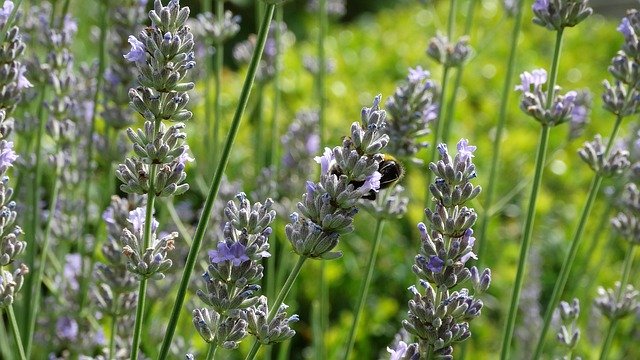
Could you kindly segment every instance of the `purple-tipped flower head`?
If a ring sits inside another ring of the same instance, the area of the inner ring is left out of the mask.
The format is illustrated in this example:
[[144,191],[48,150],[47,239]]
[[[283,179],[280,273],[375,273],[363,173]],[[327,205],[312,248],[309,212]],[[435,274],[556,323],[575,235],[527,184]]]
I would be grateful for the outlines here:
[[209,257],[211,262],[217,264],[226,261],[230,261],[234,266],[238,266],[245,261],[250,260],[246,253],[246,249],[245,246],[238,242],[234,242],[230,247],[226,242],[222,241],[218,243],[217,250],[213,250],[209,251]]
[[533,22],[550,30],[559,31],[566,27],[573,27],[585,19],[592,14],[593,9],[588,6],[588,0],[535,0],[532,9],[534,13]]

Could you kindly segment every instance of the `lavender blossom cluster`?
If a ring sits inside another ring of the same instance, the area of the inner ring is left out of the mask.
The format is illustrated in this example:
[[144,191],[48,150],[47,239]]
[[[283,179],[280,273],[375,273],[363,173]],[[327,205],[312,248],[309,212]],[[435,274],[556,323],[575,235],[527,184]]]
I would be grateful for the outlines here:
[[[129,90],[130,104],[145,120],[143,129],[134,130],[129,127],[127,134],[132,143],[135,156],[127,158],[116,170],[116,175],[123,183],[120,188],[126,193],[165,197],[182,194],[190,187],[184,182],[186,178],[185,165],[190,159],[185,141],[186,135],[183,131],[186,126],[181,122],[192,118],[192,113],[184,108],[189,100],[188,91],[194,88],[194,82],[184,82],[185,75],[195,66],[193,47],[193,35],[185,24],[189,14],[189,7],[180,7],[178,0],[171,0],[166,7],[160,1],[155,0],[153,10],[149,12],[152,25],[139,34],[139,39],[131,35],[128,40],[131,45],[131,51],[123,56],[129,61],[135,63],[139,71],[138,80],[139,86]],[[171,264],[171,260],[167,258],[167,251],[172,250],[177,233],[161,237],[155,235],[155,227],[152,227],[151,239],[147,245],[143,241],[143,232],[124,230],[121,239],[125,253],[130,261],[127,267],[139,276],[161,278],[163,273]],[[167,128],[164,123],[165,119],[176,123]]]
[[387,124],[386,131],[390,139],[387,151],[392,154],[401,158],[409,158],[416,162],[421,163],[415,156],[419,150],[428,146],[427,142],[417,140],[429,133],[428,127],[439,115],[438,101],[439,93],[436,83],[431,79],[431,73],[419,66],[414,69],[409,68],[409,73],[404,83],[396,88],[395,92],[387,101],[385,105],[387,113]]
[[271,208],[273,201],[269,198],[263,204],[259,202],[252,205],[243,192],[236,196],[237,203],[229,200],[224,212],[228,220],[224,225],[223,238],[218,241],[216,250],[209,251],[209,266],[203,276],[206,286],[205,290],[198,290],[197,295],[208,307],[193,310],[193,324],[200,335],[206,342],[229,349],[235,349],[248,334],[252,334],[263,344],[283,341],[294,336],[295,332],[289,327],[289,323],[297,321],[297,315],[286,317],[286,305],[281,305],[275,317],[268,319],[267,297],[254,295],[261,289],[259,283],[263,276],[262,258],[270,257],[268,238],[272,231],[271,224],[277,215]]
[[[8,171],[18,158],[13,143],[10,139],[14,121],[11,115],[22,95],[22,91],[31,85],[24,75],[25,69],[20,60],[25,48],[25,44],[21,39],[19,28],[14,25],[7,29],[0,47],[0,111],[0,310],[12,305],[18,292],[21,288],[30,269],[24,264],[16,265],[16,260],[25,250],[27,245],[25,241],[21,240],[22,231],[20,227],[14,224],[18,215],[16,202],[11,199],[14,192],[9,183]],[[0,28],[5,29],[14,10],[14,2],[5,0],[0,11]]]
[[[487,290],[491,280],[490,268],[480,271],[474,266],[469,269],[466,265],[468,260],[477,258],[473,251],[475,239],[471,228],[477,219],[476,211],[463,205],[480,194],[481,188],[469,182],[476,177],[475,166],[472,161],[473,153],[477,147],[469,145],[467,140],[463,139],[457,143],[458,154],[452,159],[445,144],[438,145],[440,160],[428,166],[437,175],[429,190],[434,198],[434,208],[425,210],[427,224],[422,223],[418,225],[422,244],[412,269],[418,277],[422,291],[415,286],[409,287],[414,296],[409,302],[408,319],[403,321],[403,328],[418,338],[418,342],[404,347],[405,352],[399,354],[395,348],[397,358],[412,358],[418,349],[421,356],[435,356],[442,359],[452,359],[453,345],[471,337],[469,322],[479,316],[483,303],[475,297]],[[464,288],[454,291],[450,290],[471,279],[471,289]]]
[[353,231],[353,220],[358,210],[357,204],[360,199],[371,191],[378,192],[381,175],[378,171],[379,163],[383,160],[380,152],[388,145],[389,137],[384,131],[386,113],[378,108],[382,97],[377,95],[371,108],[363,108],[361,115],[361,121],[352,123],[349,137],[344,138],[342,145],[332,148],[325,148],[323,155],[315,158],[321,166],[321,178],[317,184],[308,180],[302,202],[298,203],[299,215],[296,211],[290,215],[290,223],[285,226],[286,235],[294,250],[298,255],[310,258],[333,259],[340,257],[342,253],[331,251],[337,246],[340,235]]

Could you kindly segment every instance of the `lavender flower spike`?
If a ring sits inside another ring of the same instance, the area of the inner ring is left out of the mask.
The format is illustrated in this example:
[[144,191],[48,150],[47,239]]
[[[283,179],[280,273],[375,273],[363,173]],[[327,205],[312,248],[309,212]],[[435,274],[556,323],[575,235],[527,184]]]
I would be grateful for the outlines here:
[[[465,138],[457,143],[458,154],[452,159],[443,143],[438,146],[441,159],[436,163],[431,163],[429,167],[437,176],[430,189],[434,199],[434,209],[426,209],[427,224],[419,223],[418,228],[421,235],[422,245],[411,270],[419,277],[419,284],[424,290],[412,285],[409,289],[414,296],[409,302],[407,318],[402,324],[404,329],[418,338],[418,348],[422,357],[431,354],[439,358],[452,358],[453,346],[471,336],[469,322],[479,316],[483,303],[475,297],[488,288],[491,280],[490,269],[485,269],[482,273],[475,267],[469,268],[465,266],[468,259],[476,257],[473,252],[474,240],[472,227],[476,219],[475,211],[462,205],[479,194],[480,188],[469,182],[476,177],[475,166],[472,162],[474,147]],[[474,295],[465,287],[455,291],[450,290],[471,278]],[[403,349],[399,348],[392,352],[392,358],[404,358]]]

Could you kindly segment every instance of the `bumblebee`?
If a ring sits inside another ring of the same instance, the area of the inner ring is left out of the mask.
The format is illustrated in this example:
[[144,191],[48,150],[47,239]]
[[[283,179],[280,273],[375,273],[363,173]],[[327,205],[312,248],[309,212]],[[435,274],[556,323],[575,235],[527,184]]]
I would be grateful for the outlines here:
[[[378,171],[381,175],[380,182],[380,190],[392,187],[404,176],[404,169],[401,163],[397,159],[390,155],[386,154],[382,154],[383,158],[383,161],[379,163]],[[376,200],[377,196],[377,191],[371,190],[361,198],[371,200]],[[351,181],[350,184],[354,185],[355,188],[358,188],[364,184],[364,181]]]

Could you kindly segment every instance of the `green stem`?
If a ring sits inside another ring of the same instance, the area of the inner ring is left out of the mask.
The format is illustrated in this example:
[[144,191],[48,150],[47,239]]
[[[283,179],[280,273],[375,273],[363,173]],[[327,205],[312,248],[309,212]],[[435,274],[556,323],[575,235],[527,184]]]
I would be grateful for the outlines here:
[[113,360],[115,358],[116,344],[115,340],[117,331],[118,307],[119,295],[116,291],[113,296],[114,302],[112,306],[112,310],[113,314],[112,314],[109,345],[109,360]]
[[[221,83],[224,58],[224,45],[220,42],[216,44],[216,51],[214,61],[214,68],[215,94],[213,108],[214,108],[213,129],[213,148],[212,155],[214,160],[213,164],[215,164],[217,159],[219,147],[219,136],[221,120],[221,99],[222,87]],[[222,23],[224,19],[224,0],[216,0],[216,18],[219,23]],[[207,80],[207,86],[210,84]]]
[[140,279],[138,294],[138,298],[134,328],[133,338],[131,348],[130,360],[137,360],[138,356],[140,341],[142,330],[142,324],[144,315],[144,311],[146,299],[147,278]]
[[12,304],[7,307],[7,312],[9,323],[10,330],[13,336],[15,345],[19,356],[19,359],[24,360],[28,359],[23,348],[19,330]]
[[[546,335],[550,325],[553,313],[559,302],[565,287],[579,247],[582,241],[584,230],[603,179],[602,174],[596,173],[591,184],[587,201],[584,207],[574,236],[572,240],[570,249],[562,265],[560,273],[557,279],[549,302],[545,313],[544,320],[535,350],[533,359],[538,359],[541,357]],[[607,158],[613,143],[618,133],[623,116],[618,115],[612,132],[605,151],[605,158]]]
[[366,276],[364,280],[361,284],[360,293],[356,307],[354,319],[353,319],[347,343],[347,347],[343,359],[348,360],[351,352],[353,350],[358,324],[364,308],[364,304],[366,300],[370,284],[373,274],[381,237],[382,231],[384,224],[384,219],[380,218],[377,220],[373,242],[368,259]]
[[[283,302],[289,292],[300,272],[303,265],[308,258],[303,256],[299,256],[297,261],[294,267],[288,277],[285,283],[279,293],[274,303],[269,306],[270,310],[267,319],[267,323],[271,322],[277,313],[280,306]],[[254,359],[262,343],[256,340],[253,345],[250,351],[245,360],[250,360]]]
[[[42,140],[45,129],[46,121],[45,101],[48,83],[44,82],[40,90],[40,97],[38,101],[38,108],[37,112],[38,122],[38,126],[36,134],[35,155],[35,172],[32,179],[30,205],[30,214],[28,226],[25,232],[26,241],[29,245],[27,248],[26,263],[30,269],[35,269],[35,263],[38,246],[37,241],[37,234],[39,227],[39,211],[40,189],[42,174]],[[25,337],[29,335],[27,326],[32,322],[34,302],[30,302],[23,308],[23,330]],[[28,276],[25,281],[24,288],[24,299],[30,299],[33,297],[34,284],[35,280],[33,276]]]
[[[502,139],[506,122],[507,107],[512,88],[513,77],[515,72],[515,64],[517,45],[521,30],[524,0],[518,1],[518,9],[516,14],[511,36],[509,55],[507,63],[507,70],[503,86],[495,137],[493,141],[492,157],[490,166],[489,179],[484,194],[486,200],[484,207],[488,211],[493,204],[493,199],[497,182],[496,178]],[[481,221],[478,242],[478,257],[480,265],[485,262],[486,242],[486,234],[490,217],[485,213]]]
[[[277,26],[274,30],[274,37],[276,50],[274,59],[275,69],[273,79],[273,88],[274,94],[272,110],[270,152],[266,154],[265,163],[266,167],[272,168],[273,174],[277,178],[279,173],[278,158],[278,144],[281,142],[274,140],[279,138],[278,121],[281,98],[282,93],[280,81],[281,61],[282,57],[281,52],[281,27]],[[266,268],[266,293],[269,298],[275,296],[276,288],[276,261],[273,257]],[[277,234],[275,232],[269,247],[273,255],[277,254],[278,241]],[[283,24],[283,12],[282,7],[277,7],[274,17],[278,24]],[[271,351],[272,347],[269,346],[264,356],[265,360],[271,359]]]
[[[444,100],[447,89],[449,67],[445,65],[443,69],[442,80],[442,88],[438,106],[439,112],[434,133],[433,141],[431,145],[431,153],[430,158],[427,162],[427,164],[432,161],[436,161],[437,146],[441,141],[441,135],[443,131],[444,117],[443,105],[445,104]],[[424,208],[430,208],[431,199],[429,187],[432,180],[432,171],[427,171],[426,182],[426,190],[424,202]]]
[[[89,131],[87,135],[87,156],[86,173],[84,181],[83,198],[86,207],[90,202],[91,174],[93,173],[91,169],[94,149],[93,142],[93,136],[95,132],[97,110],[103,81],[106,64],[105,46],[108,29],[107,19],[109,2],[103,2],[100,19],[100,33],[99,50],[98,71],[96,81],[96,89],[93,99],[93,105]],[[86,305],[86,301],[88,292],[87,289],[89,277],[85,270],[91,271],[90,268],[85,267],[85,241],[78,241],[78,252],[80,255],[80,266],[79,307],[78,312],[82,314]],[[89,211],[83,211],[82,221],[84,234],[89,234]],[[89,251],[88,254],[92,259],[93,251]]]
[[165,360],[182,310],[190,280],[208,223],[227,163],[244,113],[265,44],[270,23],[274,13],[275,5],[268,5],[260,29],[257,43],[241,93],[239,103],[236,109],[229,133],[206,199],[203,211],[199,220],[192,246],[189,252],[170,318],[161,347],[158,359]]
[[455,25],[455,14],[457,6],[457,0],[450,0],[448,17],[447,30],[447,36],[450,42],[451,41],[452,41]]
[[525,222],[522,242],[514,288],[512,292],[511,302],[503,339],[501,359],[509,359],[509,350],[514,328],[518,305],[530,246],[530,242],[532,233],[538,192],[540,187],[542,177],[544,160],[548,141],[550,128],[543,124],[540,136],[536,160],[536,166],[530,201]]
[[[510,346],[513,335],[522,286],[530,247],[538,193],[540,187],[548,144],[549,132],[549,125],[543,123],[536,159],[536,166],[530,201],[526,217],[517,272],[504,334],[503,339],[501,353],[501,360],[509,359]],[[551,106],[554,93],[561,50],[563,30],[557,32],[553,59],[547,92],[547,106]]]
[[[51,229],[57,206],[59,190],[59,179],[60,167],[56,166],[53,173],[53,185],[51,195],[49,201],[49,213],[47,218],[43,235],[43,243],[38,264],[36,268],[35,275],[33,282],[34,289],[32,289],[33,298],[30,299],[31,305],[31,315],[27,324],[27,331],[24,339],[26,355],[30,358],[31,353],[36,320],[39,310],[41,294],[41,283],[43,278],[47,255],[49,251],[50,237]],[[59,145],[56,147],[56,154],[60,151]]]
[[[456,101],[461,87],[464,65],[459,65],[455,74],[454,83],[451,97],[447,103],[446,116],[444,130],[442,136],[442,143],[448,143],[454,118]],[[470,32],[473,20],[475,7],[476,9],[477,0],[470,0],[468,4],[467,15],[463,34],[468,35]]]
[[318,116],[318,120],[320,144],[324,138],[326,101],[325,90],[326,64],[325,40],[328,30],[328,15],[326,3],[326,0],[319,0],[318,23],[319,29],[317,42],[318,62],[318,69],[315,84],[316,82],[316,89],[319,109]]
[[209,344],[208,351],[206,356],[206,360],[212,360],[216,357],[215,356],[217,349],[217,344],[214,342],[213,342]]
[[[145,252],[150,247],[152,234],[153,215],[156,196],[155,183],[155,178],[157,173],[158,165],[153,163],[150,167],[149,182],[149,190],[147,194],[147,198],[145,218],[143,238],[143,243],[140,249],[141,253]],[[145,277],[140,280],[138,298],[134,328],[133,338],[131,348],[131,353],[130,360],[138,360],[138,353],[141,339],[142,325],[144,318],[144,314],[146,298],[146,291],[148,279]],[[155,120],[156,134],[160,125],[160,120]]]
[[[0,316],[0,355],[3,359],[10,360],[14,360],[13,352],[9,343],[9,336],[6,330],[7,328],[3,316]],[[22,344],[21,339],[19,339],[20,345]]]
[[[616,302],[619,303],[623,295],[629,279],[630,273],[632,268],[633,258],[635,254],[636,247],[634,243],[631,243],[625,257],[623,274],[618,291]],[[615,318],[611,320],[610,325],[607,332],[607,335],[600,354],[600,360],[608,359],[608,356],[617,325],[619,321],[619,317],[615,317]]]

